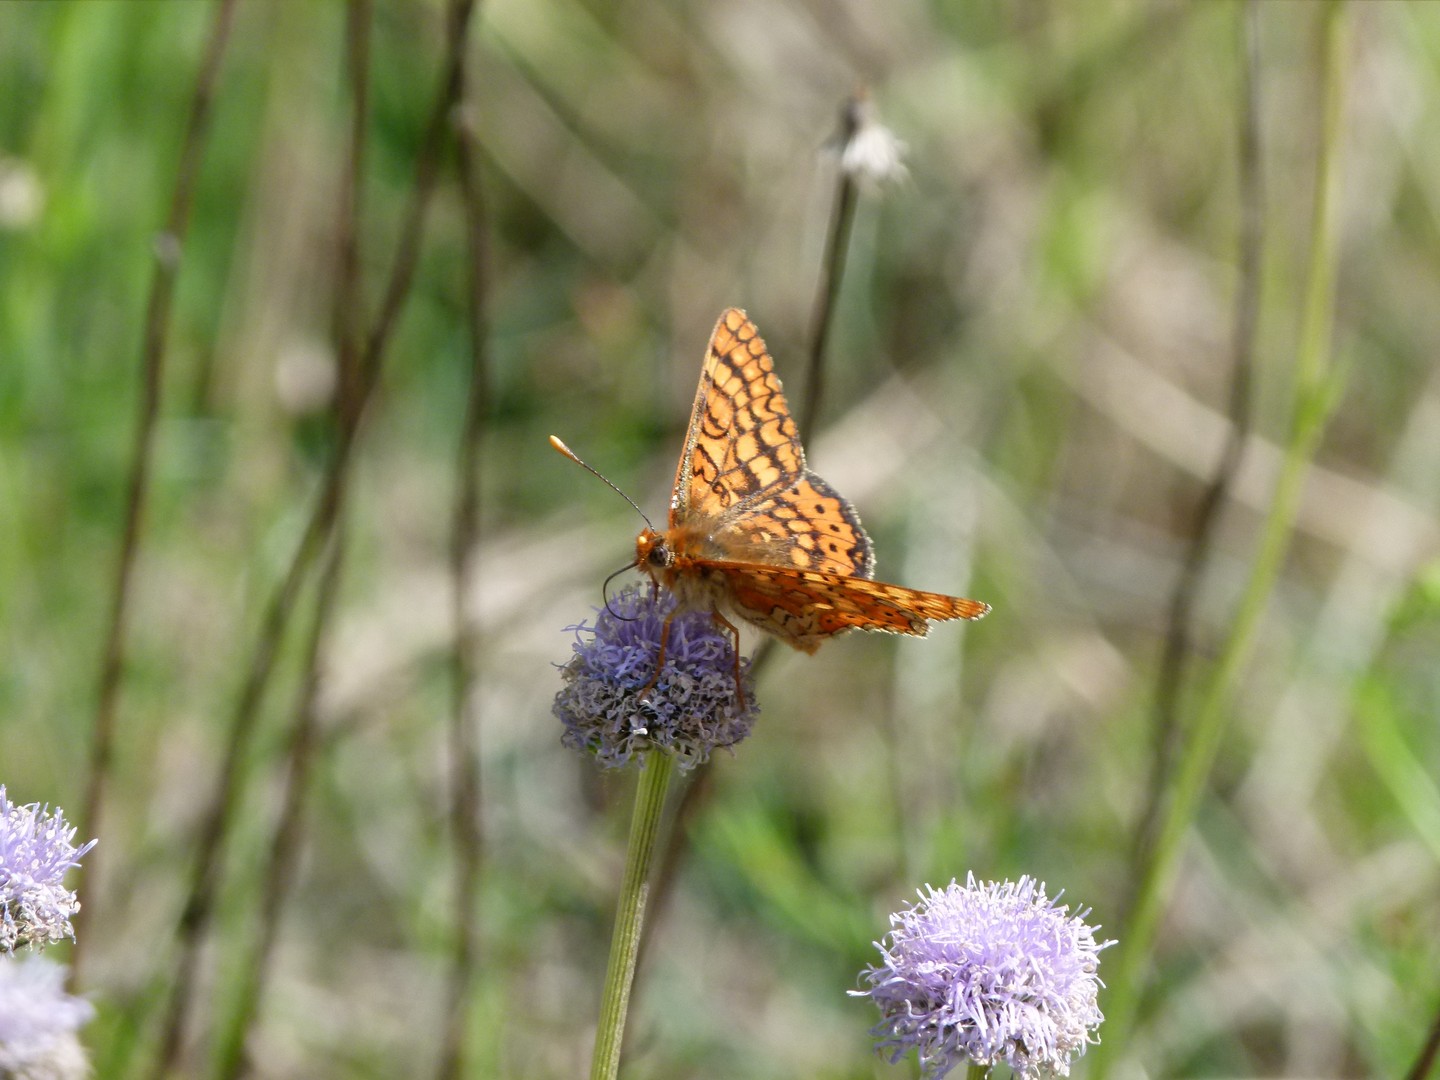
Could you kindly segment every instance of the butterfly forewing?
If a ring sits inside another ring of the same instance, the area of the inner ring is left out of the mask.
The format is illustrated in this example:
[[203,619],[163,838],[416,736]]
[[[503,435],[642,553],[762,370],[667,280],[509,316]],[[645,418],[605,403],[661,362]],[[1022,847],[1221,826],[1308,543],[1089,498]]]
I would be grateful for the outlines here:
[[717,516],[743,500],[789,486],[805,472],[804,452],[764,341],[743,312],[732,308],[723,313],[715,328],[708,347],[672,495],[671,525],[689,515]]

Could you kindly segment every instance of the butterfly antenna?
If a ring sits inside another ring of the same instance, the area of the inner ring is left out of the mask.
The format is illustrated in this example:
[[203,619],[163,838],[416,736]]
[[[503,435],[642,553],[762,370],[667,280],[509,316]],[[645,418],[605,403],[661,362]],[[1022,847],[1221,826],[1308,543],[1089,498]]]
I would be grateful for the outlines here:
[[549,438],[550,445],[563,455],[595,476],[617,493],[639,513],[649,527],[653,529],[653,524],[641,508],[615,484],[602,474],[580,458],[557,437],[552,434]]

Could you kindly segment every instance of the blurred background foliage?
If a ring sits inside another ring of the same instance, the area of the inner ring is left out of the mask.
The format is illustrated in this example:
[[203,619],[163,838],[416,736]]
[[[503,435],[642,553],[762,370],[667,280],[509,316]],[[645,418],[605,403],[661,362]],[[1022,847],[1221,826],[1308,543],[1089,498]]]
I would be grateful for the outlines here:
[[[630,558],[638,520],[613,494],[545,446],[554,431],[655,515],[662,514],[706,335],[726,304],[749,310],[797,399],[837,166],[826,144],[858,83],[906,146],[907,179],[862,194],[831,338],[819,424],[805,435],[812,465],[857,504],[876,542],[880,578],[989,600],[993,615],[920,642],[854,634],[809,657],[781,649],[762,672],[757,733],[708,772],[651,923],[626,1052],[630,1077],[911,1076],[870,1053],[871,1007],[845,997],[894,911],[924,882],[1035,875],[1119,937],[1154,730],[1155,671],[1178,567],[1225,433],[1236,306],[1242,7],[1235,3],[639,2],[484,0],[470,39],[464,120],[476,131],[489,232],[490,406],[481,441],[477,707],[484,847],[473,1076],[574,1077],[588,1060],[633,783],[562,749],[550,705],[573,625],[593,610],[603,576]],[[1348,21],[1334,408],[1164,925],[1133,1042],[1120,1053],[1133,1075],[1374,1076],[1403,1074],[1440,1006],[1440,618],[1440,383],[1440,6],[1367,2]],[[346,145],[345,6],[243,2],[224,58],[178,282],[93,907],[87,987],[102,1011],[89,1033],[101,1076],[124,1076],[152,1037],[193,847],[264,601],[291,559],[334,441],[336,204]],[[80,808],[131,459],[145,303],[213,5],[128,1],[0,5],[0,774],[12,798]],[[324,730],[299,881],[282,917],[276,971],[250,1044],[257,1076],[420,1076],[434,1070],[451,916],[447,825],[451,516],[469,356],[463,196],[447,158],[410,292],[360,441],[346,514],[349,555],[319,703]],[[1205,676],[1242,589],[1284,440],[1313,204],[1320,4],[1272,1],[1256,17],[1264,227],[1253,429],[1204,580],[1181,702]],[[362,325],[372,320],[396,243],[445,44],[439,3],[374,0],[361,233]],[[247,765],[239,841],[227,854],[220,915],[193,1010],[191,1072],[201,1076],[234,971],[252,938],[259,864],[273,824],[304,635],[291,633]]]

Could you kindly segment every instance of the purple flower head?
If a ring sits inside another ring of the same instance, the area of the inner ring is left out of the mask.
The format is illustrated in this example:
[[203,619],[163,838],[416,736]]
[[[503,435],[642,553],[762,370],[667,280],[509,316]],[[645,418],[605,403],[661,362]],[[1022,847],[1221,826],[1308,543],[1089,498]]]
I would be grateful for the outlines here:
[[884,1017],[873,1031],[893,1063],[914,1046],[924,1077],[938,1079],[966,1061],[984,1067],[1005,1063],[1020,1077],[1068,1076],[1072,1057],[1083,1052],[1103,1018],[1097,1006],[1099,951],[1114,942],[1096,943],[1094,929],[1083,922],[1089,909],[1074,914],[1046,898],[1045,885],[1023,875],[1018,882],[976,882],[972,873],[963,887],[952,880],[947,889],[922,891],[918,903],[892,916],[888,942],[876,942],[884,962],[861,973],[870,988],[850,993],[872,998]]
[[39,804],[17,805],[8,801],[4,786],[0,786],[0,953],[9,953],[25,945],[41,946],[73,936],[70,919],[80,907],[74,892],[63,887],[62,878],[94,845],[94,840],[77,849],[73,843],[75,828],[66,823],[59,808],[52,814]]
[[87,1001],[67,994],[64,989],[66,969],[42,957],[19,958],[0,956],[0,1077],[22,1080],[79,1080],[91,1074],[77,1031],[92,1017],[94,1009]]
[[594,626],[581,625],[568,628],[577,634],[573,658],[560,668],[565,685],[557,695],[552,710],[565,726],[563,745],[592,753],[603,767],[623,767],[634,755],[652,747],[672,753],[683,770],[704,762],[715,747],[732,747],[747,735],[758,712],[748,658],[739,662],[746,706],[742,708],[736,696],[734,653],[729,635],[718,629],[708,614],[693,611],[675,615],[671,623],[663,671],[642,701],[641,692],[655,673],[663,624],[675,607],[674,597],[643,586],[624,590],[598,611]]

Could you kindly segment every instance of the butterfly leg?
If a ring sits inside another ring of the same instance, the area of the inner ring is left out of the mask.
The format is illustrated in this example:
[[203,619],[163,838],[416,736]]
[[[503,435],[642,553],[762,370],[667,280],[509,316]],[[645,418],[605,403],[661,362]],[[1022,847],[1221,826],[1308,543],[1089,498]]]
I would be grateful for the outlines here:
[[[728,629],[732,639],[733,675],[739,711],[744,712],[747,707],[741,677],[738,628],[717,611],[712,611],[713,620]],[[662,625],[658,652],[654,674],[644,687],[639,691],[639,700],[644,701],[657,683],[664,666],[672,622],[677,612],[672,611]]]
[[644,702],[656,685],[663,670],[671,627],[676,611],[672,610],[662,625],[654,674],[644,687],[639,691],[639,700]]
[[746,709],[746,700],[741,681],[741,676],[738,628],[717,611],[712,611],[712,618],[718,624],[722,625],[729,630],[732,642],[733,670],[734,682],[739,710],[743,713]]

